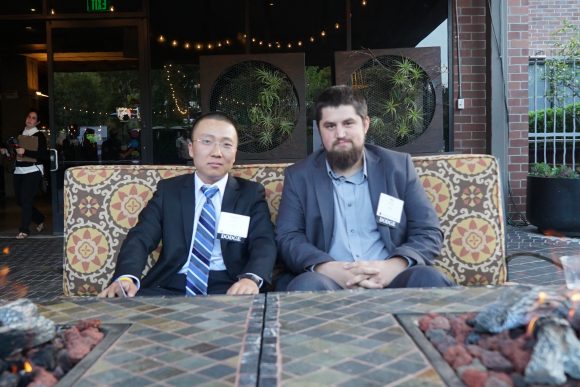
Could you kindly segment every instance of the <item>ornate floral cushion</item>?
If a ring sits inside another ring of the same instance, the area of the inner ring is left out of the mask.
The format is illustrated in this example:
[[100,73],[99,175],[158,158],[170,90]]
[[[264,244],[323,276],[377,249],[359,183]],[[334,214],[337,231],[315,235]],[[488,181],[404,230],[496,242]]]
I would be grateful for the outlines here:
[[445,237],[441,255],[436,261],[435,266],[446,274],[458,285],[477,285],[502,284],[506,281],[507,269],[505,258],[505,234],[503,222],[503,208],[501,196],[498,165],[494,157],[486,155],[442,155],[436,156],[413,157],[413,161],[428,196],[432,202],[440,219],[441,226]]
[[[109,282],[113,273],[119,249],[128,231],[137,221],[138,215],[152,196],[158,180],[193,172],[194,168],[185,166],[141,165],[137,166],[117,165],[102,166],[86,166],[70,168],[66,171],[64,191],[65,251],[63,286],[65,295],[94,295],[101,291]],[[498,167],[494,157],[482,155],[443,155],[435,156],[413,157],[414,162],[427,193],[439,215],[445,235],[444,247],[436,265],[459,285],[500,284],[505,282],[506,274],[504,236]],[[232,174],[264,184],[272,218],[275,224],[282,192],[284,168],[289,164],[235,165]],[[159,254],[159,248],[150,255],[145,272],[155,263]]]
[[[107,286],[113,274],[118,252],[129,229],[136,224],[139,214],[153,194],[159,180],[193,172],[194,168],[185,166],[133,165],[108,165],[104,166],[86,166],[69,168],[66,172],[64,190],[65,257],[64,264],[63,286],[65,295],[95,295]],[[273,222],[275,222],[282,191],[284,168],[289,164],[271,164],[267,165],[253,165],[235,166],[232,174],[260,182],[265,186],[267,201],[270,208]],[[144,274],[155,263],[159,255],[160,246],[150,256]]]

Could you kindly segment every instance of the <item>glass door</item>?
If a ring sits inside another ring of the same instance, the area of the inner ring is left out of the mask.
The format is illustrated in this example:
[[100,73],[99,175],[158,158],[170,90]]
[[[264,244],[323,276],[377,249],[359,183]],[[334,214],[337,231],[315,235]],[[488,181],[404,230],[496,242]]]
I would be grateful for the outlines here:
[[109,20],[62,22],[50,26],[52,58],[49,62],[49,88],[52,88],[51,104],[53,159],[51,178],[53,183],[53,210],[55,231],[62,231],[63,207],[62,189],[66,169],[75,166],[102,164],[140,164],[144,159],[144,149],[148,148],[143,141],[144,132],[151,136],[144,121],[142,92],[147,93],[145,71],[145,58],[140,49],[144,42],[142,26],[138,21]]

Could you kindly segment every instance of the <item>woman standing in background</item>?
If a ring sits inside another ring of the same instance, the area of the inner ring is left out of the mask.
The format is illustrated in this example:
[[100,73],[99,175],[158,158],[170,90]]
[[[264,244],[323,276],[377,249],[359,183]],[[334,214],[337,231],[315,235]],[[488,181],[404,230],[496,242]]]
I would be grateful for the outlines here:
[[44,216],[34,205],[34,197],[41,187],[44,172],[43,163],[49,160],[46,137],[38,130],[37,126],[40,122],[38,118],[38,113],[35,109],[30,109],[26,118],[25,127],[22,133],[18,138],[19,145],[16,149],[16,160],[14,174],[14,186],[17,202],[21,209],[21,220],[18,233],[16,239],[24,239],[28,237],[30,233],[29,226],[32,220],[36,225],[36,231],[41,232],[44,228]]

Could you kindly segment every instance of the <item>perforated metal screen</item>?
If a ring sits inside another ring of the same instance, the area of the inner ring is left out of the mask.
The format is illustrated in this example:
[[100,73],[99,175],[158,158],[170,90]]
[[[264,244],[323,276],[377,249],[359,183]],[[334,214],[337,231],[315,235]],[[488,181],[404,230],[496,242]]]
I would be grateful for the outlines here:
[[296,90],[290,79],[283,71],[269,63],[260,61],[245,61],[237,64],[227,69],[218,77],[212,89],[209,103],[211,111],[221,111],[231,115],[238,122],[239,142],[238,150],[254,154],[272,150],[287,140],[294,130],[298,121],[299,109],[299,102]]
[[435,112],[436,100],[435,89],[426,72],[416,63],[400,56],[384,55],[369,60],[350,75],[350,85],[364,94],[367,100],[371,123],[367,136],[367,142],[376,144],[388,148],[395,148],[406,144],[417,138],[427,129],[433,118]]

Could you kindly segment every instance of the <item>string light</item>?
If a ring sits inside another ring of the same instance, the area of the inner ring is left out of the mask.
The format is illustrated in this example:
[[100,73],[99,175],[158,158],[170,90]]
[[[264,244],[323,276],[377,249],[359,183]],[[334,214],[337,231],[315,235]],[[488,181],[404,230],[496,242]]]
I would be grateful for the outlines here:
[[[245,44],[248,39],[254,45],[262,47],[275,48],[279,49],[283,47],[290,49],[304,46],[304,40],[300,39],[287,41],[269,41],[256,36],[248,36],[247,34],[239,33],[237,35],[237,39],[241,44]],[[193,46],[197,51],[218,49],[219,48],[228,47],[232,45],[232,41],[229,38],[216,41],[202,42],[196,42]],[[327,29],[321,29],[318,34],[308,35],[307,41],[313,44],[317,41],[315,37],[317,35],[322,39],[326,38],[328,34]],[[331,29],[335,31],[340,31],[342,28],[340,22],[334,22]],[[167,41],[167,37],[161,33],[157,38],[158,43],[162,44]],[[172,47],[179,47],[179,41],[175,39],[170,41]],[[189,42],[185,42],[182,47],[189,50],[192,46]],[[366,0],[363,0],[362,5],[366,5]]]
[[86,115],[109,116],[113,113],[106,112],[90,111],[85,108],[78,108],[63,106],[63,110],[70,112],[78,113],[82,113]]
[[[171,63],[168,65],[164,65],[164,70],[166,74],[166,80],[168,81],[170,89],[170,93],[173,101],[179,113],[185,116],[187,113],[187,104],[181,104],[176,95],[174,84],[172,78],[174,78],[171,73],[170,69],[173,67]],[[177,69],[177,76],[182,75],[181,70]],[[182,108],[182,106],[183,105],[186,107]],[[172,110],[175,111],[175,109]]]

